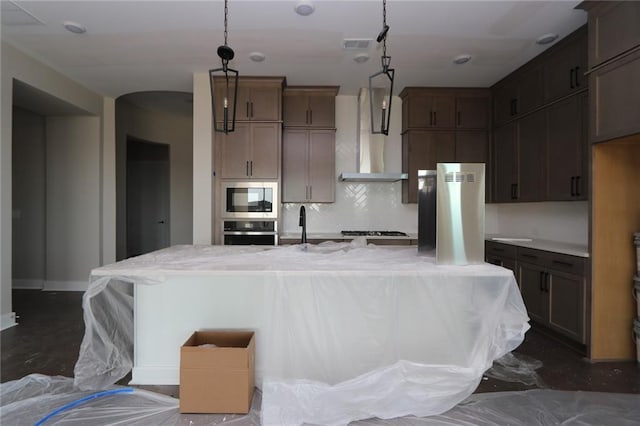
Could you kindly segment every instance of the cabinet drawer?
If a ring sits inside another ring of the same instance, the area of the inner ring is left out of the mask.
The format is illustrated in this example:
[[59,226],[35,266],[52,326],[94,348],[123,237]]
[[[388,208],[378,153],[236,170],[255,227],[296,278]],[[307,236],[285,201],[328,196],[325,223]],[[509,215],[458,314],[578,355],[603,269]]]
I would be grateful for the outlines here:
[[547,260],[547,267],[553,270],[583,276],[585,275],[586,259],[574,256],[556,253],[549,253]]
[[541,266],[546,266],[548,263],[548,257],[551,253],[539,250],[520,247],[518,247],[517,254],[517,260],[520,262],[524,262]]
[[514,259],[516,258],[517,246],[499,243],[487,241],[485,244],[486,255],[492,255],[507,258]]

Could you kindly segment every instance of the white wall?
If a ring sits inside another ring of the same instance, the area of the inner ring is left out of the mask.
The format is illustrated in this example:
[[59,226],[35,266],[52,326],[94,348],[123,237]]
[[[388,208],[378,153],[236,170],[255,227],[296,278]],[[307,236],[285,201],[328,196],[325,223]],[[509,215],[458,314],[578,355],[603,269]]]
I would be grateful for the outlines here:
[[100,119],[96,117],[46,117],[46,141],[47,145],[46,166],[46,289],[87,288],[90,269],[100,265],[100,145],[96,139],[100,132]]
[[213,161],[212,146],[213,142],[212,121],[212,114],[209,73],[194,74],[193,87],[193,165],[194,169],[193,178],[193,244],[211,244],[212,240],[213,200]]
[[17,107],[13,109],[12,185],[12,227],[12,278],[14,287],[35,288],[42,288],[45,280],[45,168],[45,118],[32,112]]
[[[11,299],[12,277],[11,269],[12,261],[12,251],[11,247],[12,235],[12,131],[13,78],[17,79],[78,107],[90,114],[102,119],[104,98],[45,65],[24,54],[2,40],[0,44],[1,56],[1,69],[0,160],[0,281],[0,319],[2,328],[12,325],[13,317]],[[86,137],[84,143],[104,147],[102,141],[105,133],[98,125],[97,134]],[[87,251],[92,252],[94,246],[101,247],[101,240],[87,240],[82,242]],[[100,163],[94,163],[93,168],[100,170]],[[98,200],[99,209],[103,209],[102,200]],[[87,272],[92,267],[98,265],[86,265]],[[116,200],[105,200],[113,204]]]
[[116,119],[117,169],[116,173],[117,197],[116,219],[117,225],[117,259],[123,259],[126,254],[126,147],[127,135],[136,138],[151,142],[163,143],[169,145],[170,162],[170,244],[191,244],[193,240],[193,210],[194,206],[193,191],[193,126],[191,117],[182,116],[146,110],[135,106],[122,99],[117,99],[116,104]]

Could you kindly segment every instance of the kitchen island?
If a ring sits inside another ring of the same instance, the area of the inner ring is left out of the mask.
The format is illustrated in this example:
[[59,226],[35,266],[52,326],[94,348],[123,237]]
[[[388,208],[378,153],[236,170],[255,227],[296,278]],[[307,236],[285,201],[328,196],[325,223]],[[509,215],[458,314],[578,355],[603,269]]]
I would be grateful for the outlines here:
[[[358,238],[352,242],[282,247],[234,246],[176,246],[92,270],[92,282],[84,300],[86,332],[76,370],[76,383],[87,387],[116,381],[132,368],[132,384],[179,384],[179,348],[195,329],[246,329],[256,331],[256,385],[263,390],[262,420],[264,424],[337,423],[376,416],[386,418],[413,414],[423,416],[445,411],[472,393],[493,361],[521,344],[529,323],[526,311],[512,272],[492,265],[448,266],[436,265],[433,257],[418,254],[416,247],[367,246]],[[133,320],[127,325],[127,303],[133,312]],[[115,323],[111,311],[126,319]],[[116,336],[115,344],[106,341]]]

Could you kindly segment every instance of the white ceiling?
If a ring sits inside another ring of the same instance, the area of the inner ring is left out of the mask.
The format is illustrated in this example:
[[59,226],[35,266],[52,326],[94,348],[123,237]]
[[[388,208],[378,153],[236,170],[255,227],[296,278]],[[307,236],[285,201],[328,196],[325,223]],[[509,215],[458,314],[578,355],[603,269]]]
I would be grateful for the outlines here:
[[[2,1],[2,39],[101,94],[112,97],[140,91],[192,91],[192,75],[221,65],[215,51],[223,42],[223,1]],[[387,0],[387,22],[390,26],[387,49],[396,70],[395,93],[407,86],[435,86],[488,87],[548,47],[537,45],[534,40],[545,33],[558,33],[561,39],[586,22],[586,12],[573,9],[580,1],[411,1]],[[299,16],[293,11],[297,1],[229,0],[228,43],[237,53],[230,65],[244,75],[263,75],[286,76],[289,85],[340,85],[340,94],[356,94],[358,88],[367,85],[368,76],[380,68],[381,49],[374,40],[382,26],[382,0],[314,0],[315,12],[309,16]],[[343,39],[372,38],[371,49],[348,52],[342,48]],[[86,34],[73,34],[63,28],[63,21],[75,21],[87,27]],[[452,59],[463,52],[474,56],[466,65],[453,65]],[[248,55],[255,50],[264,53],[267,59],[260,63],[251,62]],[[362,65],[352,59],[358,53],[368,53],[371,59]]]

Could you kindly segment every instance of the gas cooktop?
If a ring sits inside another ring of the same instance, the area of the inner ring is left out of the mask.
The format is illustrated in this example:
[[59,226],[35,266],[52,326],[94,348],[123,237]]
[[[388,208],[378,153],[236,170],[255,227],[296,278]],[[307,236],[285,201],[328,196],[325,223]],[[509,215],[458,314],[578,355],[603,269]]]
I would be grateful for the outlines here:
[[344,236],[401,236],[405,237],[408,236],[406,233],[398,231],[346,231],[344,230],[340,232]]

